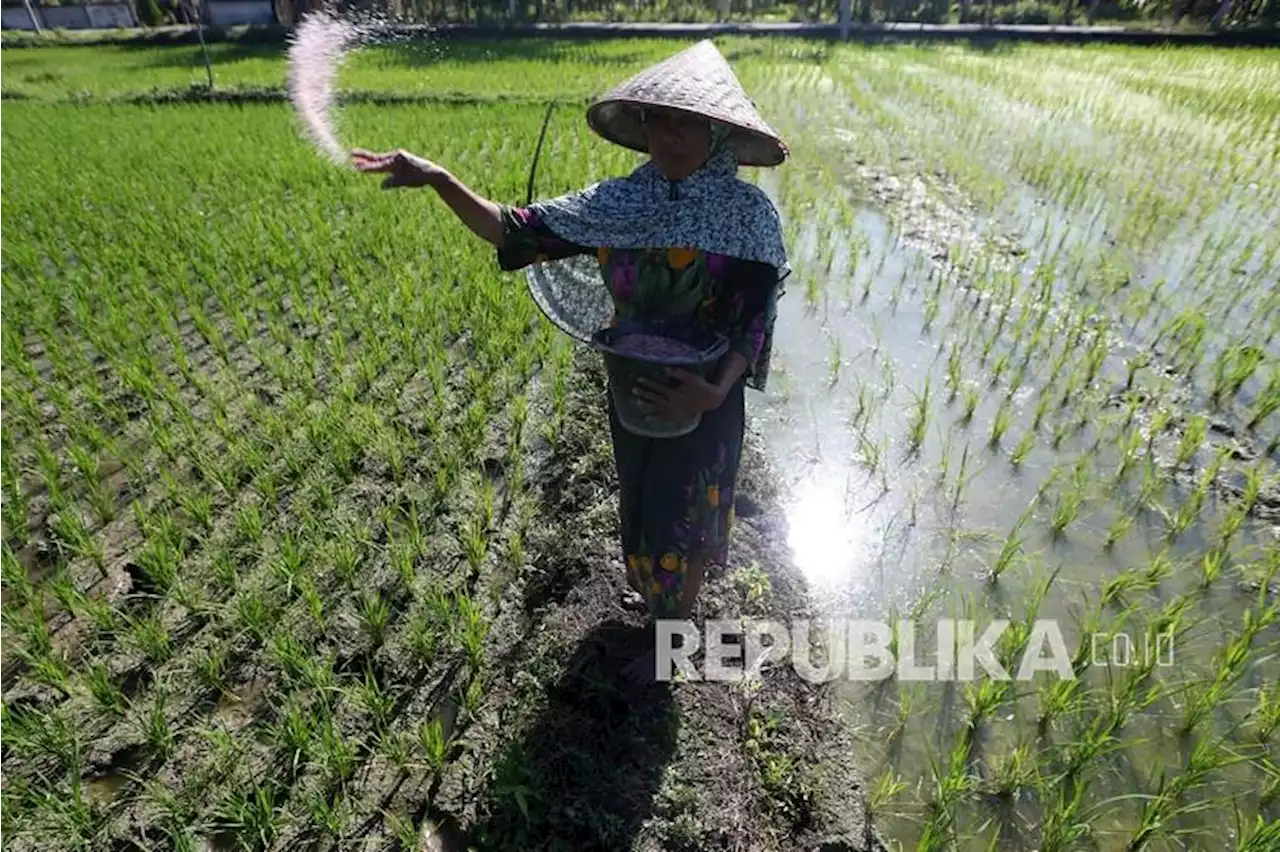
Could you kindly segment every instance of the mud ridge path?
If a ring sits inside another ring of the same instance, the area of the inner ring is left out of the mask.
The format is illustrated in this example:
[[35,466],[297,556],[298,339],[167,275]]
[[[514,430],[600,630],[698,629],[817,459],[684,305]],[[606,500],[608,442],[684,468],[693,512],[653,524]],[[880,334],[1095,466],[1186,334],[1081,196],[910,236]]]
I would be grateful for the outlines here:
[[[628,703],[614,684],[618,669],[638,636],[643,617],[624,604],[625,579],[617,544],[613,465],[608,435],[603,368],[596,355],[577,354],[563,429],[555,446],[544,446],[530,471],[540,499],[526,572],[503,592],[493,624],[484,704],[463,736],[467,745],[445,774],[432,808],[439,832],[428,848],[463,848],[463,837],[479,849],[802,850],[873,852],[885,848],[869,824],[864,780],[852,763],[850,735],[836,716],[831,687],[806,683],[787,666],[769,667],[755,683],[688,682],[657,685],[642,702]],[[812,611],[805,583],[788,556],[779,497],[760,438],[749,428],[740,476],[737,525],[731,551],[732,570],[709,575],[694,619],[700,630],[707,619],[764,618],[785,622]],[[742,583],[741,568],[761,568],[769,582]]]

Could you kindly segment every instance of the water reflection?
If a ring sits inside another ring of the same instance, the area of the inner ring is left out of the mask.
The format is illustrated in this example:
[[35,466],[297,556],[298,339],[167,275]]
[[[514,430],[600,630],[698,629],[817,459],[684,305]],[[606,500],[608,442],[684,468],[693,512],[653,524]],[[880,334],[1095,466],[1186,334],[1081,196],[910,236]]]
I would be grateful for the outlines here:
[[858,507],[849,505],[863,495],[851,493],[847,481],[829,475],[808,478],[794,489],[785,508],[789,527],[788,543],[796,564],[817,593],[829,593],[849,586],[864,584],[873,559],[876,532],[869,512],[859,512]]

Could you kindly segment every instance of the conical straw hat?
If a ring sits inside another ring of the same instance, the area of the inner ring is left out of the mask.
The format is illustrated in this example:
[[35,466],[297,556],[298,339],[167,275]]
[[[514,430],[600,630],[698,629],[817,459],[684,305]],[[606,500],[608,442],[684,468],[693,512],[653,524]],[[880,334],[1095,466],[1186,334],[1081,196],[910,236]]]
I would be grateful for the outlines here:
[[708,117],[729,126],[732,131],[731,139],[741,165],[771,167],[781,164],[789,152],[778,135],[761,117],[725,59],[710,40],[705,40],[643,71],[598,99],[587,111],[588,125],[603,138],[633,150],[647,153],[647,140],[640,118],[640,106],[656,106],[682,110]]

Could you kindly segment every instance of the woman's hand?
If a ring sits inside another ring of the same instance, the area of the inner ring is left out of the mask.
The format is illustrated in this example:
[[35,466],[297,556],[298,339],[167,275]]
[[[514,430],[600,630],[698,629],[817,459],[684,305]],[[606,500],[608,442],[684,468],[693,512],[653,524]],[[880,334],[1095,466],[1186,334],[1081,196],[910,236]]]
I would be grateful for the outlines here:
[[353,163],[358,171],[368,173],[387,173],[388,177],[382,183],[382,188],[437,186],[450,176],[447,171],[433,162],[403,150],[379,154],[372,153],[361,149],[356,149],[352,151]]
[[666,372],[680,383],[674,388],[669,388],[662,384],[646,377],[639,377],[633,393],[648,404],[649,410],[666,419],[684,419],[716,409],[724,402],[727,394],[721,386],[690,372],[672,367]]
[[475,194],[446,170],[433,162],[403,150],[379,154],[357,149],[352,152],[353,162],[358,171],[369,173],[387,173],[388,177],[382,183],[383,188],[431,186],[461,221],[474,233],[498,248],[502,247],[505,237],[505,231],[500,206]]

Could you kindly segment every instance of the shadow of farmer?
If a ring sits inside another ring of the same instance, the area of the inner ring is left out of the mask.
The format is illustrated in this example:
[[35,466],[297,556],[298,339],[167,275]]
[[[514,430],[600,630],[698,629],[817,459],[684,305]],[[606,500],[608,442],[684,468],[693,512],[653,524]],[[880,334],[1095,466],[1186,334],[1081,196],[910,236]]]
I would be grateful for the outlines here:
[[619,682],[621,670],[634,655],[642,637],[640,628],[614,622],[599,625],[586,635],[558,681],[548,687],[543,708],[532,726],[497,757],[480,820],[468,840],[478,851],[508,850],[526,852],[537,850],[616,850],[629,848],[649,816],[665,768],[676,745],[677,716],[667,683],[654,684],[641,697],[628,700]]

